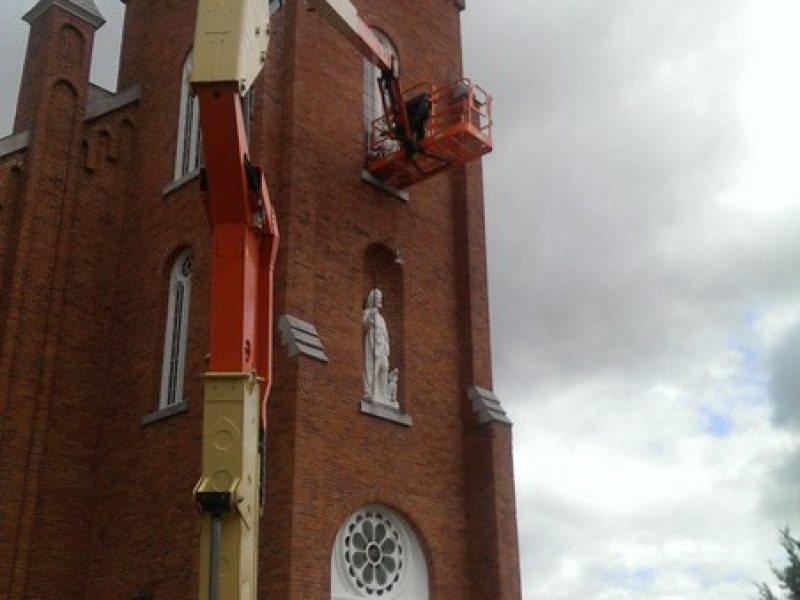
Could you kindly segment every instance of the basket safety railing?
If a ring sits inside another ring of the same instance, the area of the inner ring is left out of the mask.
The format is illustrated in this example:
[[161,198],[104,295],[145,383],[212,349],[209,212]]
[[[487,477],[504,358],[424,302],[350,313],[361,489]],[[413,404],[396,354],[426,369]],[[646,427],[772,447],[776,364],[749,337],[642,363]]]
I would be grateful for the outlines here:
[[[425,123],[423,136],[418,141],[421,151],[434,148],[438,142],[447,142],[449,137],[457,137],[466,133],[487,147],[491,148],[492,130],[492,98],[484,89],[465,78],[446,85],[438,86],[429,81],[423,81],[403,91],[403,101],[407,105],[426,93],[430,100],[429,115]],[[387,157],[405,150],[398,141],[399,135],[398,126],[393,115],[385,115],[373,121],[370,134],[371,143],[367,155],[368,162]],[[462,152],[450,153],[454,162],[467,162],[477,157],[474,151],[467,148]]]

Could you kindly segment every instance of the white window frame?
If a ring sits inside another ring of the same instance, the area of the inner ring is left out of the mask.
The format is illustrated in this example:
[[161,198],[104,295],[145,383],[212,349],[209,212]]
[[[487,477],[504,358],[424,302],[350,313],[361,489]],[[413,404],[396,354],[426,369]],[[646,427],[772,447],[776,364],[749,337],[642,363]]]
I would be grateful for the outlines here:
[[180,100],[174,176],[174,180],[178,180],[189,175],[199,169],[201,159],[199,115],[199,105],[197,97],[193,92],[191,86],[192,52],[190,51],[187,55],[182,68],[182,76]]
[[166,322],[165,329],[159,406],[159,410],[163,410],[183,402],[184,381],[188,332],[189,309],[191,296],[192,263],[193,253],[189,247],[180,252],[173,264],[171,271]]
[[[363,102],[364,138],[368,149],[372,146],[371,134],[371,127],[374,120],[383,116],[384,112],[378,80],[381,74],[376,65],[366,59],[363,59]],[[376,28],[372,28],[372,31],[381,43],[391,54],[394,59],[395,74],[399,76],[399,63],[398,56],[395,46],[384,32]]]

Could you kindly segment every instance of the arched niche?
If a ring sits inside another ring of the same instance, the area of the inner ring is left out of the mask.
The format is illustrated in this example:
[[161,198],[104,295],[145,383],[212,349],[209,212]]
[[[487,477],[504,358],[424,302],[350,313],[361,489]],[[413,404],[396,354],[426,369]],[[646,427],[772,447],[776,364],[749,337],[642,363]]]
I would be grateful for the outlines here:
[[62,60],[63,64],[67,69],[76,67],[82,64],[84,51],[85,41],[83,34],[78,29],[71,25],[67,24],[59,30],[59,53]]
[[397,399],[401,410],[404,410],[405,385],[404,374],[405,359],[404,352],[404,308],[403,261],[396,247],[387,242],[370,244],[364,253],[361,297],[365,304],[372,288],[381,290],[383,298],[383,306],[381,310],[389,334],[391,351],[389,358],[390,368],[400,370],[397,391]]

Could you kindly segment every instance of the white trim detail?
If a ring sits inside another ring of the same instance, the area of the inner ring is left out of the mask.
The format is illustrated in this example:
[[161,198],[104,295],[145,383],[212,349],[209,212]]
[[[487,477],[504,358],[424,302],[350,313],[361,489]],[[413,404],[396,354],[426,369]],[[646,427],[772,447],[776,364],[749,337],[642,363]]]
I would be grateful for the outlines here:
[[183,64],[176,150],[176,154],[174,174],[174,180],[178,180],[199,168],[201,159],[200,140],[199,113],[198,99],[191,88],[192,53],[190,51]]
[[84,20],[96,28],[100,27],[106,22],[92,0],[42,0],[23,16],[23,20],[32,25],[38,19],[52,6],[56,6]]
[[192,250],[187,248],[178,255],[171,270],[167,315],[165,328],[159,410],[168,408],[184,401],[183,395],[189,311],[191,292],[192,262],[193,256]]
[[429,587],[427,565],[421,545],[415,533],[405,519],[393,510],[381,505],[368,505],[356,511],[347,519],[338,532],[331,557],[331,600],[360,600],[366,598],[386,600],[429,600]]

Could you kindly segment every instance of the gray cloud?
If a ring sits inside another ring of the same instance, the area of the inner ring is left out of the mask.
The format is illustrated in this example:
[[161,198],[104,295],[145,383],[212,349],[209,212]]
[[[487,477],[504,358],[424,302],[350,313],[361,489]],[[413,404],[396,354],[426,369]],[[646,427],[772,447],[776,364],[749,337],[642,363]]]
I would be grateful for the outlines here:
[[[484,55],[473,49],[471,65],[480,72],[483,60],[512,64],[504,70],[486,72],[496,93],[497,145],[503,155],[488,162],[487,198],[491,209],[491,274],[503,284],[495,286],[492,298],[495,314],[517,317],[494,320],[497,334],[506,344],[495,344],[500,372],[513,361],[503,354],[533,356],[537,367],[581,373],[603,364],[627,369],[642,360],[648,370],[655,355],[675,354],[683,348],[674,329],[696,330],[695,318],[685,304],[696,303],[698,292],[713,294],[714,274],[687,270],[685,264],[671,260],[670,252],[705,244],[689,226],[722,189],[732,184],[742,154],[741,131],[732,116],[733,86],[726,63],[741,62],[735,44],[709,45],[708,39],[724,38],[732,20],[730,3],[710,3],[718,9],[699,10],[690,3],[617,3],[576,2],[544,2],[491,11],[490,23],[478,20],[481,31],[503,31],[490,42],[504,44]],[[686,75],[687,63],[695,72]]]
[[[786,333],[772,356],[772,370],[771,387],[774,406],[773,418],[776,425],[800,430],[800,323]],[[794,471],[793,477],[796,478],[796,473],[800,471]]]
[[[751,596],[750,579],[765,578],[776,527],[796,518],[797,491],[792,442],[769,429],[769,341],[761,333],[774,312],[800,305],[799,203],[776,214],[759,211],[759,197],[736,203],[757,160],[742,98],[753,50],[751,20],[781,6],[747,1],[546,1],[493,4],[471,3],[466,18],[466,71],[495,94],[496,153],[485,161],[496,386],[516,421],[521,540],[529,595],[549,599],[718,599]],[[596,478],[570,488],[571,473],[587,466],[614,478],[613,468],[637,478],[645,467],[668,478],[674,487],[652,497],[653,506],[636,512],[637,499],[650,497],[645,488],[621,496],[618,516],[592,502],[606,484]],[[775,380],[775,421],[796,417],[794,350],[781,353],[785,372]],[[603,566],[615,562],[612,542],[651,557],[644,567],[603,574]],[[772,174],[783,192],[791,193],[793,174],[776,168]],[[682,547],[700,549],[683,562],[669,558]],[[613,464],[593,464],[591,453],[605,455]],[[725,425],[719,434],[710,429],[710,415]],[[727,559],[721,549],[736,546],[741,550]],[[715,483],[695,489],[695,478]]]

